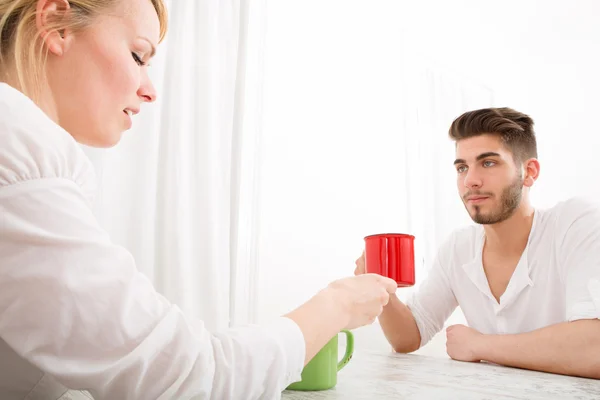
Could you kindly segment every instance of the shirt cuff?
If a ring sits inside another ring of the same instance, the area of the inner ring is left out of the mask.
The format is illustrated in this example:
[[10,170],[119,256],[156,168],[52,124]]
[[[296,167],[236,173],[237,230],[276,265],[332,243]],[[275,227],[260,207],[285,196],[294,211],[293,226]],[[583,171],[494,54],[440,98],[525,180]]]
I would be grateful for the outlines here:
[[414,297],[410,297],[405,304],[412,314],[415,321],[420,334],[421,340],[419,347],[420,349],[427,344],[432,338],[436,332],[428,328],[434,325],[429,321],[419,305],[416,302]]
[[600,319],[600,280],[596,279],[591,279],[587,284],[590,297],[589,301],[582,301],[573,305],[569,311],[568,321],[572,321],[584,319]]
[[306,354],[306,343],[302,332],[299,326],[292,320],[286,317],[279,317],[265,327],[271,332],[287,355],[287,360],[285,378],[285,387],[294,382],[300,381]]
[[595,306],[592,302],[585,302],[583,303],[579,303],[574,305],[571,309],[568,319],[569,322],[585,319],[600,319],[600,312]]

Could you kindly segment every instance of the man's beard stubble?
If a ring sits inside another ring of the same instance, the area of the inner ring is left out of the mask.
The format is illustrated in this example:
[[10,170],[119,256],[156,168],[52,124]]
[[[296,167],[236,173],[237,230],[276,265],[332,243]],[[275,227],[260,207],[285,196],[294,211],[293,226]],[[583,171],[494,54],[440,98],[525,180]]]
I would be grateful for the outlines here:
[[[500,200],[500,210],[494,210],[488,214],[482,214],[480,206],[476,205],[473,206],[474,210],[473,214],[469,213],[474,222],[482,225],[495,224],[504,221],[512,216],[522,200],[523,182],[522,177],[518,176],[513,183],[503,189]],[[469,191],[464,197],[481,194],[482,195],[492,195],[487,193]],[[469,212],[466,202],[465,207],[468,213]]]

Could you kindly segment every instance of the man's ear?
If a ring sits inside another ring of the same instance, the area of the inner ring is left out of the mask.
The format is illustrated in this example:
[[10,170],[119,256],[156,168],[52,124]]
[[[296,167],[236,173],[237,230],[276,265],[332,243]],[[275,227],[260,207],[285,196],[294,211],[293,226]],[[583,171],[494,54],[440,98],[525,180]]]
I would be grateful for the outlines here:
[[64,54],[67,42],[66,39],[66,31],[60,28],[63,22],[67,17],[70,6],[68,0],[38,0],[36,10],[36,26],[43,41],[49,52],[58,56]]
[[527,187],[532,187],[536,180],[538,179],[540,171],[540,164],[538,160],[534,158],[532,158],[525,161],[523,165],[524,167],[524,174],[523,185]]

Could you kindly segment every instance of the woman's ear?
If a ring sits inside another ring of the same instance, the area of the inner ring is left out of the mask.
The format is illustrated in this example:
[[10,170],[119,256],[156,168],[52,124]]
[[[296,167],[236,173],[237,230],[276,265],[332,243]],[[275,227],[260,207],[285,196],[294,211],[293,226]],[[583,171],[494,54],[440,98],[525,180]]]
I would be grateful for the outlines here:
[[533,158],[527,160],[524,164],[524,169],[525,171],[523,185],[527,187],[532,187],[536,180],[538,179],[540,171],[540,164],[538,160]]
[[48,50],[53,54],[59,56],[64,54],[66,45],[65,30],[61,28],[62,23],[65,19],[70,8],[69,0],[38,0],[36,10],[36,24],[39,34]]

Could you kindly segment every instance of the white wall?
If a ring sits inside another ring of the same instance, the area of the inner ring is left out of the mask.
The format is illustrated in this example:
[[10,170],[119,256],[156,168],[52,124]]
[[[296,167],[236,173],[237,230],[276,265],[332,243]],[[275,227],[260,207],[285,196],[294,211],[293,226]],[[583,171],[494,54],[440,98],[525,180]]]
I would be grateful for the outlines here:
[[[377,171],[400,169],[402,161],[398,156],[405,140],[397,133],[401,121],[397,112],[401,109],[401,76],[396,72],[402,68],[401,50],[393,51],[394,40],[378,40],[399,36],[393,20],[380,21],[386,10],[366,3],[338,10],[340,4],[284,1],[270,3],[267,34],[266,81],[263,138],[262,145],[260,243],[259,251],[260,285],[259,317],[267,317],[287,311],[335,278],[353,273],[355,258],[360,255],[363,235],[384,231],[400,231],[406,228],[406,210],[403,175],[398,175],[389,183],[390,174],[378,174]],[[357,19],[368,19],[368,35],[355,27]]]
[[[511,106],[532,116],[536,122],[543,174],[532,196],[539,206],[548,206],[565,197],[581,193],[600,195],[599,168],[594,160],[600,139],[597,117],[600,104],[600,59],[600,1],[524,1],[484,2],[474,0],[401,2],[302,1],[281,0],[269,3],[262,144],[260,235],[259,239],[258,318],[260,322],[294,308],[334,278],[351,274],[362,247],[362,237],[373,232],[408,230],[406,178],[400,155],[406,139],[402,136],[403,78],[412,57],[423,58],[448,74],[493,90],[495,106]],[[377,326],[357,331],[374,348],[388,348]],[[444,344],[439,337],[430,347],[435,354],[443,354]],[[444,140],[447,132],[441,131],[439,140]],[[452,191],[443,196],[457,196]]]
[[469,0],[460,0],[449,2],[426,0],[410,3],[402,18],[408,41],[418,51],[446,67],[477,80],[494,89],[497,106],[510,106],[529,114],[535,119],[543,174],[534,193],[537,204],[547,206],[566,196],[579,194],[600,195],[597,175],[600,169],[595,161],[596,150],[600,144],[600,125],[596,119],[600,104],[600,2],[589,0],[564,1],[560,0],[530,0],[526,1],[510,0],[500,3]]

